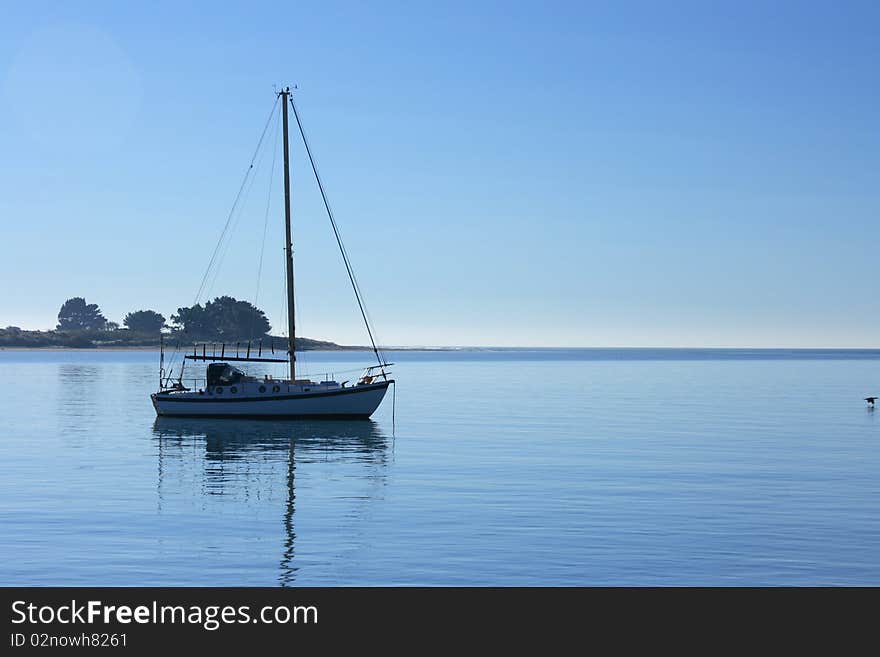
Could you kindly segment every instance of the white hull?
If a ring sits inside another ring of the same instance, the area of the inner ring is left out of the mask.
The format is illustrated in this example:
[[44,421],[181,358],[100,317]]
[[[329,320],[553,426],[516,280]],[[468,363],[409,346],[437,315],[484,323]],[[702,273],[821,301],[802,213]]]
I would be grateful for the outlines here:
[[257,396],[243,390],[238,395],[231,395],[228,390],[222,395],[187,392],[156,393],[150,396],[158,416],[201,417],[228,417],[232,418],[253,417],[276,418],[367,418],[378,408],[391,381],[384,382],[341,388],[293,392],[286,390],[276,392],[268,391]]

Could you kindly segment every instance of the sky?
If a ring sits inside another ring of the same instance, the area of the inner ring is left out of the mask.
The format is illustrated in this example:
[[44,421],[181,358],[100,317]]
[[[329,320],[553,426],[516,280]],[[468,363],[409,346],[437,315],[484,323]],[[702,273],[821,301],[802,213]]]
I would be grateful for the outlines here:
[[[275,85],[296,84],[296,102],[380,343],[387,345],[797,347],[880,347],[880,306],[876,289],[880,207],[879,4],[868,2],[647,2],[151,3],[2,1],[0,49],[0,326],[51,329],[64,299],[82,295],[117,323],[133,309],[154,309],[168,316],[193,302],[273,104]],[[278,132],[273,122],[206,293],[257,301],[278,333],[283,329],[283,213],[278,174]],[[300,142],[291,132],[298,335],[365,345],[365,332]]]

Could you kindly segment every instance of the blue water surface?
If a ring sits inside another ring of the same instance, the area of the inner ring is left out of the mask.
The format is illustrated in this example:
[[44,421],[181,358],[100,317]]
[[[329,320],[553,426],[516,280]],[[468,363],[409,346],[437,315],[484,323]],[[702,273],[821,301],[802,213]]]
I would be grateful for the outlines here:
[[[0,351],[4,378],[0,450],[0,585],[880,585],[880,419],[861,398],[880,393],[880,350],[511,350],[391,352],[398,387],[369,422],[157,420],[148,397],[158,383],[158,354],[146,351]],[[372,354],[356,352],[307,352],[299,363],[313,374],[353,380]],[[186,376],[199,376],[200,369],[188,366]]]

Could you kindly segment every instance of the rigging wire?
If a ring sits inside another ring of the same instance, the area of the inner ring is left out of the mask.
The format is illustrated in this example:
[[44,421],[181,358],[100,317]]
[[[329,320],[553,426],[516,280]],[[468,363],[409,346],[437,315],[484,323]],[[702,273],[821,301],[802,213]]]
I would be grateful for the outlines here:
[[385,366],[384,360],[378,350],[359,287],[342,240],[325,192],[324,187],[309,146],[293,97],[289,95],[289,101],[292,108],[310,164],[313,171],[338,245],[360,310],[370,339],[373,351],[381,368]]
[[239,189],[229,213],[223,230],[209,262],[209,264],[199,288],[193,305],[197,304],[202,294],[209,273],[216,259],[218,252],[229,227],[233,216],[237,207],[243,191],[253,169],[255,161],[260,150],[268,128],[276,110],[278,105],[277,97],[271,111],[262,132]]
[[[276,118],[275,129],[273,133],[275,137],[272,160],[269,177],[269,186],[266,206],[264,220],[263,232],[261,246],[253,306],[257,307],[259,299],[260,288],[269,216],[271,206],[272,190],[276,169],[278,142],[277,136],[280,124],[280,120]],[[251,321],[250,334],[249,338],[253,339],[254,326],[256,315],[254,315]]]
[[[274,115],[278,108],[278,98],[276,97],[255,149],[227,217],[224,227],[212,253],[211,258],[202,279],[194,300],[193,306],[198,304],[204,290],[208,277],[215,262],[241,198],[243,192],[253,170],[255,161],[263,143],[266,133]],[[175,362],[180,350],[182,335],[186,333],[184,329],[178,336],[174,351],[170,354],[168,365],[170,369]]]
[[233,243],[233,236],[245,211],[249,199],[256,183],[260,171],[266,158],[267,153],[264,148],[260,152],[255,164],[236,213],[226,234],[218,257],[214,265],[213,273],[210,282],[204,291],[205,298],[209,297],[220,275],[222,265]]

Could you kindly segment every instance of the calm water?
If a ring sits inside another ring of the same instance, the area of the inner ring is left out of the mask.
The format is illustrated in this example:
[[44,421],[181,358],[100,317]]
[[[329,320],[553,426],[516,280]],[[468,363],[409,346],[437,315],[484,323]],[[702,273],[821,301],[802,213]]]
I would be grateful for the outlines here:
[[[868,411],[861,397],[880,393],[880,352],[756,352],[640,350],[506,351],[485,352],[414,352],[393,354],[398,385],[394,426],[390,394],[371,422],[318,422],[157,420],[147,397],[156,385],[157,354],[146,352],[0,352],[4,378],[0,448],[0,584],[88,585],[570,585],[781,585],[880,584],[880,414]],[[311,373],[338,372],[370,362],[364,353],[307,353]]]

